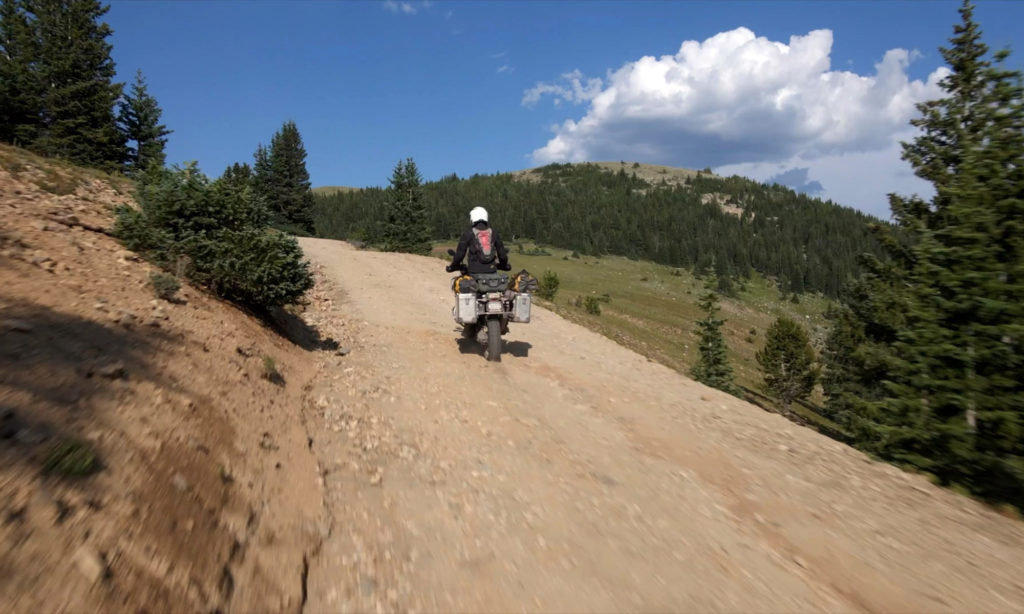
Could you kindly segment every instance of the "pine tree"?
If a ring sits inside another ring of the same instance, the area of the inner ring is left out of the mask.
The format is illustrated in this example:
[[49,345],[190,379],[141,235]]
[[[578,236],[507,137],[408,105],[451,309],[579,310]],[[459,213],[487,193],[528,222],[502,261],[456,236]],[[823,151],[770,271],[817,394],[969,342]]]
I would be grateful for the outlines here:
[[267,147],[260,143],[254,155],[254,160],[252,168],[252,182],[254,198],[259,199],[269,211],[273,196],[272,183],[273,185],[272,169],[270,161],[270,154]]
[[738,394],[739,390],[734,381],[734,377],[722,331],[723,320],[719,318],[718,296],[716,290],[718,283],[714,276],[710,276],[705,283],[705,294],[701,297],[700,306],[705,314],[704,319],[698,321],[696,334],[699,339],[699,355],[698,360],[691,370],[691,374],[696,381],[732,394]]
[[313,198],[310,186],[310,180],[305,161],[307,156],[302,140],[296,125],[293,121],[287,121],[272,139],[269,151],[269,180],[270,206],[276,220],[280,224],[297,226],[306,232],[312,233],[314,229],[312,214]]
[[130,173],[143,172],[154,166],[161,167],[165,164],[164,148],[167,141],[165,137],[172,132],[159,122],[162,112],[155,98],[149,93],[141,70],[138,70],[130,93],[122,98],[119,104],[119,126],[127,140],[136,144],[128,147],[126,170]]
[[842,304],[829,310],[826,316],[832,324],[822,357],[825,370],[821,381],[827,398],[825,406],[826,416],[848,429],[858,445],[874,453],[882,453],[884,435],[878,432],[877,424],[893,417],[883,418],[884,411],[877,403],[887,395],[884,382],[890,379],[893,368],[892,346],[896,342],[898,333],[906,327],[907,301],[905,294],[907,272],[912,263],[910,252],[888,228],[878,227],[879,236],[891,255],[885,260],[867,256],[861,259],[865,273],[850,282],[841,294]]
[[220,178],[214,182],[216,188],[231,196],[232,200],[236,196],[247,205],[248,212],[246,216],[249,225],[255,228],[263,228],[267,226],[270,218],[264,199],[258,197],[256,193],[255,176],[251,167],[247,164],[234,163],[226,169]]
[[124,137],[117,127],[113,108],[122,91],[122,84],[113,83],[115,67],[110,55],[111,46],[106,40],[112,33],[111,27],[100,20],[109,9],[95,0],[33,0],[31,6],[37,22],[40,41],[39,77],[45,85],[42,113],[42,131],[35,147],[46,155],[62,157],[79,164],[111,169],[120,168],[126,156]]
[[39,41],[35,31],[35,24],[26,11],[23,0],[0,0],[0,140],[23,147],[31,147],[38,138],[41,119],[43,89],[37,69],[40,50]]
[[909,274],[908,320],[893,348],[893,371],[886,398],[878,404],[883,416],[878,428],[884,434],[885,454],[935,473],[944,480],[964,484],[985,495],[1024,500],[1024,202],[1024,93],[1019,72],[1001,68],[1009,53],[1000,51],[990,61],[970,4],[965,2],[949,48],[941,50],[953,71],[941,84],[947,96],[918,106],[924,116],[914,122],[923,134],[905,147],[904,155],[919,176],[933,183],[937,192],[931,202],[893,197],[891,202],[896,218],[913,231],[913,265]]
[[756,353],[756,359],[763,373],[765,389],[778,398],[784,409],[788,409],[792,402],[807,399],[819,377],[813,350],[810,345],[807,334],[799,324],[787,317],[779,317],[767,331],[765,347]]
[[386,250],[392,251],[427,254],[431,251],[430,234],[427,224],[427,213],[421,186],[422,180],[415,163],[410,157],[403,161],[399,161],[394,168],[387,194],[387,217],[384,229],[384,246]]

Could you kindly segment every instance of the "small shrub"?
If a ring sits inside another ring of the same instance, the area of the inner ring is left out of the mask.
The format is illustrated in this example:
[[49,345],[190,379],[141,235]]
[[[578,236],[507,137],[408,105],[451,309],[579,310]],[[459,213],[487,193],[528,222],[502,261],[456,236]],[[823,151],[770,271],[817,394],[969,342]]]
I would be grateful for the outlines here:
[[574,250],[571,255],[572,258],[576,259],[580,259],[581,257],[580,253],[579,252]]
[[593,296],[587,296],[584,300],[584,307],[587,313],[593,315],[600,315],[601,311],[600,302],[597,297]]
[[168,301],[173,301],[177,292],[180,288],[180,284],[175,276],[162,272],[153,272],[150,276],[150,283],[154,289],[156,296],[161,299]]
[[578,308],[582,307],[583,301],[582,297],[578,295],[568,300],[570,306]]
[[546,270],[543,274],[540,280],[538,289],[536,293],[539,297],[550,301],[554,300],[560,284],[560,280],[556,272]]
[[611,302],[611,297],[610,293],[605,293],[597,297],[597,300],[601,302],[606,304]]
[[284,379],[278,370],[274,359],[268,355],[264,355],[262,365],[263,363],[263,378],[275,384],[280,385],[284,384]]
[[682,276],[682,273],[680,269],[673,269],[670,274],[673,276],[680,277]]
[[97,455],[95,449],[90,443],[72,438],[67,438],[56,442],[47,452],[43,462],[43,467],[46,472],[64,476],[82,476],[91,474],[98,469]]

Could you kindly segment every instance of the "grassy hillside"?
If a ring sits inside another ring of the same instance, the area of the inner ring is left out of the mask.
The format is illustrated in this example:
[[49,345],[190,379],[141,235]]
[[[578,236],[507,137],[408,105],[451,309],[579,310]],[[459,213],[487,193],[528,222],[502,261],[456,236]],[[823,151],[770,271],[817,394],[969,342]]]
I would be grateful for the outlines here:
[[[694,333],[696,320],[704,316],[698,306],[704,283],[686,270],[615,256],[574,258],[570,251],[550,247],[538,248],[532,244],[524,244],[524,253],[510,245],[513,272],[525,268],[539,278],[546,269],[557,272],[561,283],[554,303],[543,303],[563,317],[587,327],[683,374],[687,374],[697,358],[697,339]],[[735,298],[722,297],[722,317],[726,320],[723,330],[737,379],[737,383],[755,393],[750,399],[773,410],[779,409],[771,401],[756,394],[761,388],[761,379],[754,353],[763,347],[765,332],[777,316],[786,315],[802,323],[811,336],[816,349],[820,351],[826,334],[824,314],[829,302],[819,295],[804,294],[796,304],[782,299],[775,284],[755,274]],[[606,295],[611,299],[601,303],[601,315],[591,315],[569,303],[577,297]],[[805,407],[793,406],[799,416],[815,425],[833,429],[835,425]],[[437,243],[433,253],[446,258],[445,251],[452,243]],[[819,404],[822,399],[819,389],[810,400]]]
[[[686,179],[698,176],[698,170],[651,164],[644,164],[636,162],[616,161],[618,162],[593,162],[589,163],[605,171],[616,172],[623,170],[631,174],[635,174],[638,178],[653,184],[658,184],[663,181],[669,185],[685,185]],[[526,181],[540,181],[543,177],[541,170],[543,166],[512,172],[514,179]],[[712,177],[718,176],[706,171],[699,171],[704,175]]]

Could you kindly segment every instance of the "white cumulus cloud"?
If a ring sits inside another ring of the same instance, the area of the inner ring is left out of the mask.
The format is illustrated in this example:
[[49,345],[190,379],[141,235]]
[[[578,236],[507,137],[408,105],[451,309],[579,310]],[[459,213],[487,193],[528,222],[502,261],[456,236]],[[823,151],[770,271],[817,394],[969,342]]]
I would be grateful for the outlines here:
[[919,54],[903,49],[888,50],[874,68],[874,74],[866,75],[831,68],[832,31],[818,29],[783,43],[756,36],[751,30],[742,27],[699,41],[684,41],[675,55],[645,56],[609,73],[605,79],[587,78],[578,71],[564,74],[555,83],[539,83],[523,93],[522,105],[530,106],[551,95],[553,102],[588,103],[582,118],[564,120],[548,143],[532,152],[533,162],[629,159],[690,167],[751,168],[758,164],[768,177],[793,168],[809,169],[809,178],[823,183],[825,194],[830,193],[828,180],[816,174],[815,160],[835,160],[852,153],[887,152],[886,158],[892,157],[897,133],[906,133],[917,102],[940,96],[939,81],[949,72],[945,67],[936,70],[924,80],[909,80],[906,68]]

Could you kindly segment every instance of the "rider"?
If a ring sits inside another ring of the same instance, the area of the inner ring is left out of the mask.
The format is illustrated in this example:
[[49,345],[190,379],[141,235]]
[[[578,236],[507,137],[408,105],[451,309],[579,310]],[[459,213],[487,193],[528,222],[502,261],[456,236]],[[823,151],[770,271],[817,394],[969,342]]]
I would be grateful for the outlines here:
[[459,270],[463,258],[467,256],[468,250],[468,274],[494,273],[498,270],[508,271],[512,269],[508,261],[508,253],[498,233],[490,227],[488,220],[488,214],[485,208],[478,206],[470,211],[471,227],[463,232],[451,264],[446,267],[446,271],[451,272]]

